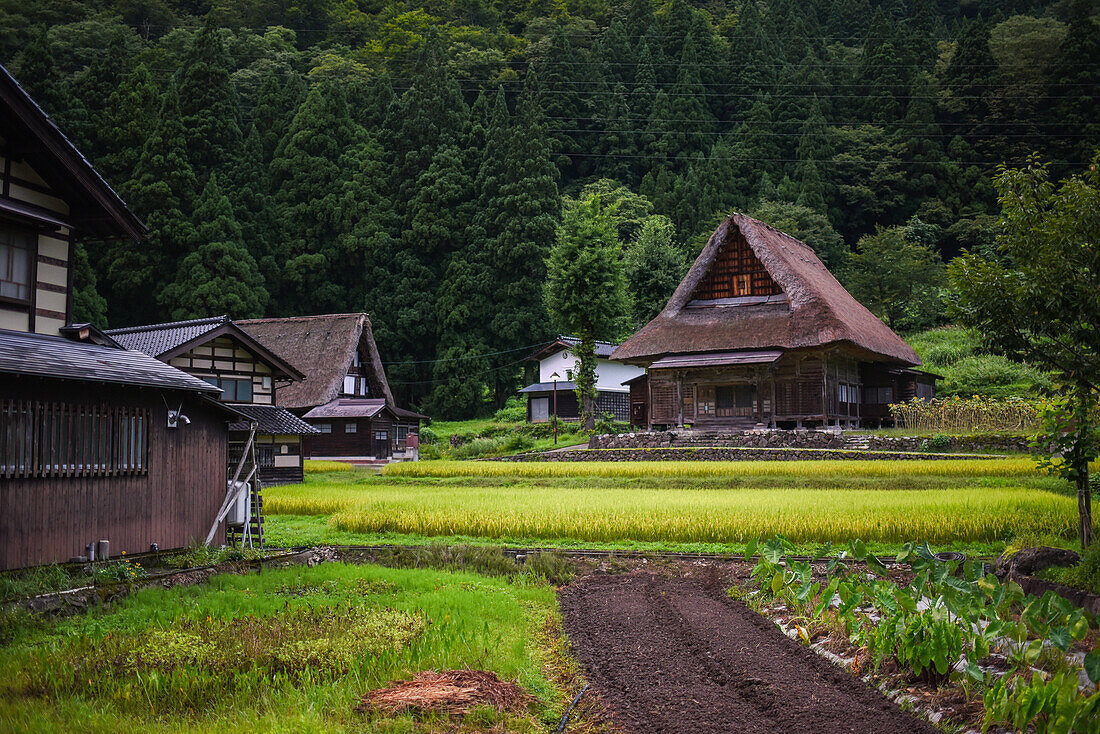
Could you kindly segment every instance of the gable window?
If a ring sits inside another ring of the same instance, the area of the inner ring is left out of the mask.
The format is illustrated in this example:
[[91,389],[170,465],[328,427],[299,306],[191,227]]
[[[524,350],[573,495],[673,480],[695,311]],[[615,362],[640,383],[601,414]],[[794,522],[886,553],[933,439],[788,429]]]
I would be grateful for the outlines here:
[[208,377],[201,378],[208,383],[219,387],[223,390],[220,399],[226,402],[251,403],[253,396],[251,379],[235,379]]
[[347,375],[344,377],[343,394],[355,396],[366,396],[369,392],[366,378],[354,375]]
[[29,302],[31,298],[31,289],[32,257],[34,250],[34,237],[33,232],[0,220],[0,297],[20,301]]
[[349,422],[345,424],[345,433],[357,433],[357,423],[353,422]]

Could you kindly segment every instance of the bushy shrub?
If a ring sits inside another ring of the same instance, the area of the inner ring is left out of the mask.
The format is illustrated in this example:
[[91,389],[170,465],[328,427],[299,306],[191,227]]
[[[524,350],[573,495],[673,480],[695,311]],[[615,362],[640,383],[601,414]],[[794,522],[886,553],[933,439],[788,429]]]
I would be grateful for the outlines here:
[[517,452],[529,449],[534,445],[534,440],[523,434],[518,432],[514,432],[505,439],[503,446],[504,450],[508,452]]
[[442,459],[444,455],[439,446],[434,443],[431,444],[421,445],[419,449],[419,458],[425,460]]
[[517,396],[510,397],[507,401],[504,407],[494,413],[493,419],[498,422],[507,423],[517,423],[526,421],[527,415],[527,398],[526,395],[521,397]]
[[438,434],[433,429],[428,426],[425,426],[420,429],[419,436],[420,446],[436,444],[438,440]]
[[1013,362],[1002,356],[988,354],[982,346],[980,337],[973,331],[953,326],[930,329],[913,335],[907,339],[923,360],[923,368],[944,376],[937,384],[937,395],[943,397],[968,397],[977,396],[992,398],[1033,397],[1050,388],[1052,384],[1049,375],[1030,365]]
[[942,452],[948,450],[952,447],[952,440],[950,436],[940,433],[927,440],[924,447],[927,452]]
[[457,459],[469,459],[494,456],[498,456],[505,452],[505,438],[473,438],[458,444],[454,444],[454,437],[452,436],[453,449],[450,453],[451,457]]

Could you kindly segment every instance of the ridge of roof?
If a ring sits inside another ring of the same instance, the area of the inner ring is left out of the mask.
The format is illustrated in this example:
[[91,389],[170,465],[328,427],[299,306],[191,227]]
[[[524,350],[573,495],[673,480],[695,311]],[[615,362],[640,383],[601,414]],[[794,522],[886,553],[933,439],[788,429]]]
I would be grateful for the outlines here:
[[204,325],[208,324],[215,325],[228,322],[232,319],[227,314],[214,317],[208,317],[170,322],[114,328],[105,330],[105,333],[111,335],[133,333],[158,330],[164,330],[190,326]]
[[[920,359],[913,349],[853,297],[826,268],[809,245],[769,225],[740,213],[733,213],[719,225],[661,312],[615,350],[611,359],[648,363],[664,355],[769,348],[790,349],[817,348],[845,342],[881,360],[909,365],[920,365]],[[691,308],[694,292],[716,260],[720,248],[734,231],[739,233],[786,296],[786,303],[766,303],[719,308]]]

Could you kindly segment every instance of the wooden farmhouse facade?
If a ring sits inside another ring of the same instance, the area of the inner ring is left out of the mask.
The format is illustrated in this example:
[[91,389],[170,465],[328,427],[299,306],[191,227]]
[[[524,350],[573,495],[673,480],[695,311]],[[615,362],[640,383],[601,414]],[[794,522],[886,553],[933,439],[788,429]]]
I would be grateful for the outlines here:
[[[221,400],[232,405],[257,425],[255,437],[259,478],[264,486],[303,482],[302,436],[317,433],[316,429],[277,403],[277,388],[302,379],[304,375],[234,323],[228,315],[209,318],[108,330],[107,334],[126,348],[141,351],[219,388]],[[243,447],[251,430],[250,421],[242,420],[232,426],[230,450],[234,454]]]
[[424,416],[396,406],[374,341],[369,318],[364,312],[237,321],[238,325],[264,344],[296,365],[305,375],[303,379],[280,389],[280,404],[317,429],[317,433],[304,437],[303,450],[305,458],[323,459],[328,458],[373,461],[417,459],[419,426]]
[[[73,304],[72,265],[74,243],[86,237],[140,241],[146,228],[8,73],[0,66],[0,149],[3,159],[0,198],[0,570],[68,560],[84,556],[89,543],[114,554],[185,546],[208,536],[226,492],[226,454],[229,423],[243,417],[215,399],[219,389],[140,352],[127,350],[89,324],[70,324]],[[214,541],[225,538],[224,524],[215,527]]]
[[921,359],[907,344],[846,291],[806,244],[746,215],[733,214],[718,227],[661,313],[615,350],[611,358],[646,368],[646,375],[629,381],[632,423],[649,427],[690,427],[703,430],[738,430],[752,428],[849,427],[888,420],[888,404],[933,395],[935,376],[916,369]]

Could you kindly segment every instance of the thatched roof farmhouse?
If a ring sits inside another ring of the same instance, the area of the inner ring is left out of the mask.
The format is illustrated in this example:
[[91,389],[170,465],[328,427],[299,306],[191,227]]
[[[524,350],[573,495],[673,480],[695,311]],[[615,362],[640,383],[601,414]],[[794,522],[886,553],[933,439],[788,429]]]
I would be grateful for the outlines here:
[[637,424],[707,428],[846,426],[884,420],[890,403],[916,396],[931,396],[933,376],[913,369],[921,360],[911,347],[848,293],[806,244],[746,215],[734,213],[718,227],[661,313],[615,350],[613,359],[647,368],[648,379],[631,382],[632,415]]

